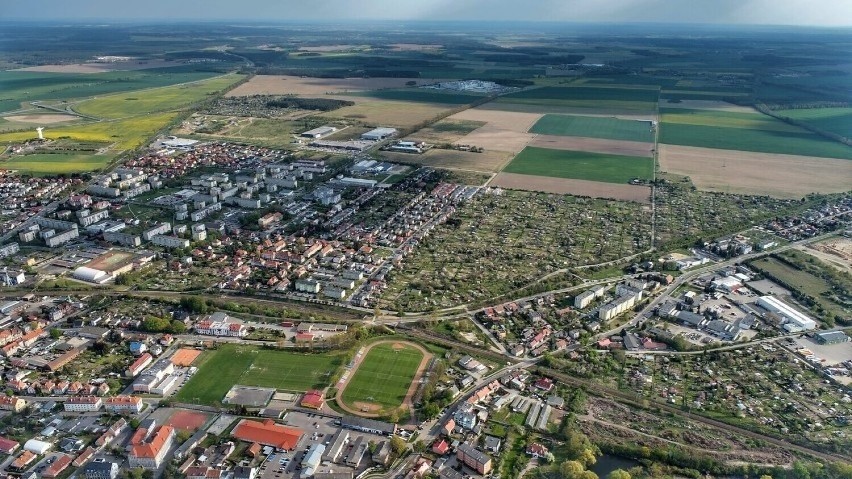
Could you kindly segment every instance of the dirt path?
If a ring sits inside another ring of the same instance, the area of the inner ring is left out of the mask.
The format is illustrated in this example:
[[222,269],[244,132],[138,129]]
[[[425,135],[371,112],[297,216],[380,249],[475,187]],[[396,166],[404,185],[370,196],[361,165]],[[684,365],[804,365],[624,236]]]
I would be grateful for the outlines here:
[[424,347],[412,342],[402,340],[381,340],[360,349],[359,354],[356,358],[353,365],[345,379],[342,379],[336,384],[337,388],[335,399],[338,406],[345,411],[356,416],[372,418],[383,416],[383,412],[367,412],[349,406],[343,400],[343,394],[348,384],[356,373],[362,361],[373,347],[383,344],[398,344],[415,348],[424,355],[417,369],[401,406],[408,407],[413,414],[413,406],[412,399],[418,387],[426,367],[433,356]]

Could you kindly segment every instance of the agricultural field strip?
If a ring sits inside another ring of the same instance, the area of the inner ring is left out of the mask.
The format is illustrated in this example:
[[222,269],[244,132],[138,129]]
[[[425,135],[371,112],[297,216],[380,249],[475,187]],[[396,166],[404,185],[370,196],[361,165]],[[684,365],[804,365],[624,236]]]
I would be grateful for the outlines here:
[[558,136],[573,136],[652,143],[654,139],[654,134],[650,121],[642,121],[613,118],[586,116],[546,114],[529,129],[530,133]]
[[510,162],[503,170],[504,172],[540,176],[567,178],[625,184],[635,178],[643,178],[650,179],[653,174],[653,162],[652,158],[611,155],[567,150],[555,150],[533,147],[527,147]]

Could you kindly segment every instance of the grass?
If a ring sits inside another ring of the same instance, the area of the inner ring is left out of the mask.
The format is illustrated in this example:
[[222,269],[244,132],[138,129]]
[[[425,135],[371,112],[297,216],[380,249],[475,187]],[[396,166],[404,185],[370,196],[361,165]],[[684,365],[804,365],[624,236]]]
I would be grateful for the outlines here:
[[819,108],[817,109],[799,109],[778,111],[777,113],[783,116],[808,124],[825,131],[837,134],[846,138],[852,138],[852,108]]
[[138,91],[134,91],[92,99],[76,104],[73,108],[80,113],[100,118],[109,118],[113,119],[164,111],[169,111],[181,108],[203,100],[209,96],[224,90],[241,79],[242,75],[234,74],[230,74],[197,82]]
[[746,129],[766,131],[789,132],[795,133],[804,131],[800,128],[787,124],[769,116],[756,112],[752,113],[711,110],[667,108],[661,109],[662,117],[662,122],[669,124],[677,124]]
[[[44,137],[50,139],[69,138],[74,140],[109,143],[114,143],[114,149],[119,150],[133,149],[140,146],[158,131],[172,121],[177,113],[160,113],[113,121],[107,121],[69,126],[50,128],[44,129]],[[0,145],[12,142],[20,142],[32,139],[36,136],[34,131],[25,131],[0,134]]]
[[[789,265],[772,257],[767,257],[753,261],[751,265],[779,279],[791,288],[812,298],[819,307],[827,314],[832,315],[845,316],[849,313],[843,310],[842,305],[836,303],[824,295],[832,290],[832,285],[826,280],[808,272]],[[813,265],[819,265],[819,262],[814,262]]]
[[648,122],[613,118],[548,114],[544,116],[535,123],[530,130],[531,133],[550,135],[587,137],[646,142],[652,142],[654,137]]
[[459,105],[468,104],[482,98],[485,95],[465,93],[444,92],[431,89],[413,88],[406,89],[390,89],[353,93],[349,95],[374,98],[386,100],[446,104]]
[[513,173],[561,178],[568,178],[613,183],[626,183],[635,178],[651,178],[653,171],[653,159],[647,158],[612,155],[573,151],[563,150],[556,150],[533,147],[526,147],[520,154],[515,157],[503,171]]
[[230,388],[236,384],[280,389],[292,391],[303,391],[313,388],[322,388],[328,385],[343,362],[343,354],[305,354],[246,346],[227,344],[221,345],[215,350],[205,352],[197,362],[199,370],[179,392],[175,398],[179,401],[207,404],[219,404]]
[[48,100],[67,100],[127,91],[159,87],[206,79],[218,75],[220,73],[193,71],[180,67],[131,71],[120,71],[89,74],[36,72],[26,71],[0,71],[0,111],[11,111],[21,108],[21,102]]
[[375,403],[381,405],[385,409],[394,409],[402,404],[423,356],[420,351],[409,346],[399,350],[394,348],[393,344],[380,344],[370,349],[346,387],[343,393],[343,400],[351,406],[357,408],[355,402]]
[[36,154],[13,157],[6,161],[0,161],[0,168],[18,171],[23,174],[30,174],[36,176],[41,176],[96,171],[107,165],[114,158],[109,155],[58,154]]

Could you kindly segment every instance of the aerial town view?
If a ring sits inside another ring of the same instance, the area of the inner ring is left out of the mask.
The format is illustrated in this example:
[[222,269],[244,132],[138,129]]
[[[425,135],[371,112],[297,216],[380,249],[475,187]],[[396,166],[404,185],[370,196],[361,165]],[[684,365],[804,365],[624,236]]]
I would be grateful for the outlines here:
[[298,2],[289,0],[112,2],[100,0],[34,0],[0,5],[0,479],[852,479],[852,2],[837,0],[607,0]]

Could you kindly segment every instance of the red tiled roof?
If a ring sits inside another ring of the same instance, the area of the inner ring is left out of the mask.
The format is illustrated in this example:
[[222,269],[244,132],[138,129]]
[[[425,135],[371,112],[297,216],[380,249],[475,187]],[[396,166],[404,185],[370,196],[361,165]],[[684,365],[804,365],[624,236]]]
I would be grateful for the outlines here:
[[441,440],[433,444],[432,451],[436,454],[442,455],[446,454],[449,449],[449,445],[446,440],[441,439]]
[[286,427],[278,424],[271,420],[267,420],[262,422],[244,419],[232,430],[232,436],[240,440],[248,442],[253,442],[282,449],[291,450],[295,448],[302,433],[300,429]]
[[63,471],[70,465],[72,461],[72,457],[70,455],[62,454],[45,470],[42,477],[48,478],[52,478],[57,476]]
[[139,458],[155,458],[167,442],[169,437],[173,432],[173,428],[165,425],[158,429],[147,443],[135,445],[131,448],[130,455]]
[[4,437],[0,437],[0,452],[10,453],[19,447],[19,443],[13,440]]
[[308,407],[318,409],[322,407],[324,401],[324,397],[322,392],[317,390],[311,390],[306,392],[302,399],[300,405],[304,407]]

